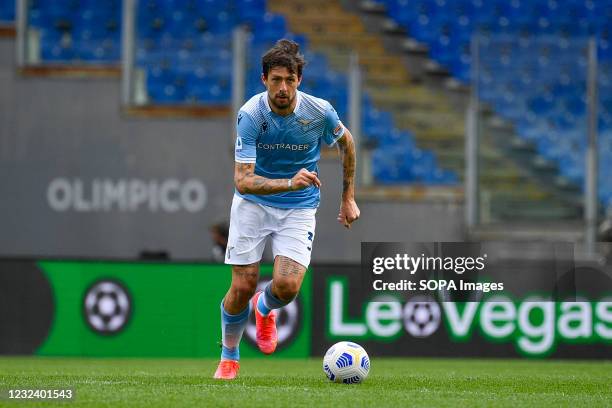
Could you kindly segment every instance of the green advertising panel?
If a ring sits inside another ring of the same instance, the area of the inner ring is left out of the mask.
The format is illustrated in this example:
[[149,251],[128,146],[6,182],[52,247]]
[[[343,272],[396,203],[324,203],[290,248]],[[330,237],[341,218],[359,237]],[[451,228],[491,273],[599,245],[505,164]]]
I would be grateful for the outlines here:
[[313,291],[325,295],[313,305],[313,331],[312,354],[321,355],[335,342],[346,340],[357,342],[374,355],[390,357],[401,356],[432,357],[503,357],[611,359],[612,355],[612,298],[604,293],[598,300],[577,297],[562,301],[554,301],[536,294],[519,297],[504,294],[484,297],[470,301],[445,301],[438,298],[439,292],[408,297],[386,292],[374,293],[364,284],[360,266],[342,265],[317,265]]
[[[218,357],[220,352],[220,302],[231,283],[231,268],[225,265],[146,263],[43,261],[37,264],[50,282],[54,299],[55,313],[49,334],[37,351],[38,355],[201,357]],[[299,298],[293,306],[279,313],[279,350],[273,357],[307,357],[310,353],[311,311],[311,272],[306,274]],[[255,331],[250,324],[241,344],[241,355],[245,357],[262,356],[248,336]],[[271,277],[272,267],[267,265],[261,267],[261,280],[265,282]]]

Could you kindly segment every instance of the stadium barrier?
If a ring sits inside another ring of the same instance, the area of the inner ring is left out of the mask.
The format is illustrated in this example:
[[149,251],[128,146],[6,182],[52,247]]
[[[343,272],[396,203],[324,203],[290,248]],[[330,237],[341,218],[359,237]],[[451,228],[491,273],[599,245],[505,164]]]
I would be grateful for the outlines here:
[[[0,354],[32,354],[48,356],[217,357],[220,337],[219,304],[230,282],[229,268],[224,265],[176,263],[72,261],[49,260],[1,260],[0,265],[0,329]],[[363,345],[372,356],[503,357],[612,358],[612,297],[603,296],[599,300],[555,302],[535,300],[528,297],[446,301],[442,302],[431,296],[420,295],[405,299],[385,297],[376,298],[364,281],[360,265],[312,265],[296,302],[282,311],[279,317],[279,348],[273,357],[298,357],[321,356],[330,345],[339,340],[354,340]],[[253,344],[254,328],[252,321],[243,339],[240,354],[244,357],[262,356]],[[262,267],[262,284],[271,276],[271,265]],[[610,273],[590,267],[595,276]]]
[[[523,259],[507,263],[508,269],[497,269],[498,275],[490,273],[485,280],[491,283],[520,279],[520,289],[474,296],[474,290],[447,291],[437,279],[424,280],[427,284],[424,289],[406,296],[406,292],[374,291],[370,277],[364,274],[361,265],[327,266],[315,266],[314,293],[324,294],[323,301],[313,302],[313,331],[312,353],[320,356],[333,342],[350,339],[360,344],[373,356],[451,357],[542,357],[565,358],[612,358],[612,299],[609,292],[583,298],[579,296],[585,288],[594,291],[610,287],[610,276],[600,268],[580,266],[568,274],[559,274],[557,279],[549,280],[534,271],[542,264]],[[555,293],[548,292],[552,297],[539,296],[547,284]],[[537,288],[541,290],[531,292],[530,288]]]
[[[220,303],[232,279],[227,266],[208,264],[124,262],[68,261],[44,260],[40,261],[8,260],[0,262],[0,297],[3,306],[0,311],[0,320],[3,334],[0,341],[0,354],[33,354],[49,356],[62,356],[197,357],[218,357],[221,337],[219,321]],[[302,291],[296,303],[279,315],[279,338],[278,357],[306,357],[310,354],[311,302],[310,273],[305,279]],[[254,343],[254,322],[250,322],[241,347],[241,355],[247,357],[260,355]],[[261,268],[262,283],[270,278],[272,267],[268,265]]]

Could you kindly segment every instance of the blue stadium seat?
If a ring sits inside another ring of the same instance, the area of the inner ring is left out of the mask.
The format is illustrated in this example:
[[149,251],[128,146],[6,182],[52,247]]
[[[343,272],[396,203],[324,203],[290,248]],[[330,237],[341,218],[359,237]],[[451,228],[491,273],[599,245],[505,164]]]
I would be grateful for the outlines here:
[[51,41],[47,38],[41,40],[41,54],[42,59],[51,62],[65,62],[73,60],[77,55],[71,43],[65,42],[64,43],[55,41],[56,40]]
[[192,83],[188,83],[186,95],[186,98],[189,102],[201,104],[216,104],[221,105],[230,103],[231,97],[231,91],[229,85],[229,81],[225,81],[215,80],[214,78],[210,78],[205,81],[196,81]]
[[395,128],[385,133],[377,140],[380,146],[384,147],[388,147],[401,146],[406,149],[411,150],[416,149],[416,146],[414,134],[408,131],[402,131]]
[[382,140],[388,132],[393,128],[393,119],[390,113],[376,109],[371,109],[362,113],[362,129],[365,136],[375,140]]
[[437,167],[436,159],[433,153],[430,151],[418,149],[411,150],[411,154],[407,159],[408,164],[410,165],[411,171],[416,180],[423,182],[431,182],[434,173]]
[[102,63],[116,63],[120,60],[121,4],[118,0],[110,0],[104,3],[92,1],[56,0],[54,1],[31,1],[29,11],[29,25],[39,31],[41,40],[41,57],[42,61],[59,62],[69,62],[80,61]]
[[5,23],[9,24],[13,24],[15,20],[15,0],[0,0],[0,24]]
[[[447,68],[455,78],[469,84],[471,62],[470,39],[473,33],[481,33],[480,51],[479,98],[491,104],[497,114],[514,122],[519,136],[535,143],[540,154],[556,162],[562,174],[577,183],[582,183],[584,176],[582,152],[585,146],[586,118],[585,87],[587,70],[586,37],[594,34],[598,37],[599,71],[599,130],[605,135],[612,126],[612,42],[610,30],[612,26],[612,1],[572,0],[439,0],[380,0],[386,7],[388,15],[407,30],[410,36],[429,46],[430,57]],[[380,178],[389,181],[398,181],[408,173],[412,179],[434,182],[435,178],[444,179],[442,170],[434,168],[426,159],[424,164],[417,160],[414,168],[395,172],[382,166],[378,169]],[[612,203],[612,182],[600,177],[603,202]],[[374,120],[363,128],[382,140],[378,121]],[[601,162],[611,162],[612,156],[602,156]],[[541,41],[541,35],[547,36],[554,41]],[[602,167],[603,175],[612,169]],[[422,154],[415,148],[414,155]],[[393,132],[385,132],[385,138]]]
[[285,33],[288,31],[285,19],[282,15],[271,13],[266,13],[259,18],[249,21],[252,31],[256,34],[257,38],[263,41],[275,41],[280,38],[284,37]]
[[261,19],[265,13],[267,7],[266,0],[237,0],[235,6],[235,12],[238,17],[239,21],[248,23],[252,23],[257,21]]
[[147,88],[149,98],[157,104],[173,104],[185,101],[185,88],[179,85],[168,83],[156,82],[151,84]]
[[416,181],[409,168],[408,169],[401,165],[407,160],[399,154],[393,148],[385,147],[379,147],[372,152],[372,160],[373,174],[376,181],[381,184],[391,184],[408,183]]
[[569,155],[565,155],[561,161],[559,161],[560,171],[562,175],[578,185],[583,186],[584,182],[584,170],[585,168],[584,161],[581,155],[571,155],[567,154]]

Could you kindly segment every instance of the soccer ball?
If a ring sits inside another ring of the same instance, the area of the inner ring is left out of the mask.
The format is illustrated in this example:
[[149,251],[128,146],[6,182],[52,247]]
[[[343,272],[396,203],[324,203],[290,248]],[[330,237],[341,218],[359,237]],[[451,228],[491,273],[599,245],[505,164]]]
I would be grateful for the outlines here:
[[343,341],[335,344],[329,348],[324,357],[323,362],[323,369],[329,380],[338,383],[352,384],[362,382],[368,375],[370,367],[370,360],[368,355],[364,348],[357,344],[352,342]]

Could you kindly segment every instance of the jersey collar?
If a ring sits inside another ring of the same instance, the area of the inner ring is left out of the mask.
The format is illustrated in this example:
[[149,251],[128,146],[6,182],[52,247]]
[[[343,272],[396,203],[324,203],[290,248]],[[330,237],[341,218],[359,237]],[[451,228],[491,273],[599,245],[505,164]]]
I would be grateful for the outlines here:
[[272,112],[272,110],[269,104],[268,96],[268,92],[266,90],[263,94],[264,98],[263,96],[264,102],[268,112]]
[[297,115],[297,112],[300,106],[302,97],[301,94],[302,93],[298,90],[296,90],[296,99],[297,99],[295,107],[293,113]]

